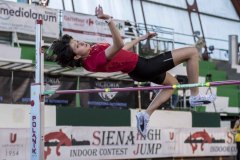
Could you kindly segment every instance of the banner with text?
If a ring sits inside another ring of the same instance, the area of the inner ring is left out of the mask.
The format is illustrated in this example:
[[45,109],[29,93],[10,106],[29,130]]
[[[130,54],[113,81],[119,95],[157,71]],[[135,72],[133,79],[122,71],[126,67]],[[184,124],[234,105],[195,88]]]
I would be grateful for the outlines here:
[[[81,14],[64,11],[63,12],[62,29],[62,33],[71,35],[73,37],[78,40],[93,43],[104,43],[102,42],[112,43],[111,33],[109,29],[108,24],[104,22],[104,20],[99,19],[95,16]],[[119,29],[121,36],[125,37],[124,36],[125,34],[124,30],[125,26],[124,21],[116,20],[114,20],[118,29]]]
[[21,3],[10,2],[6,1],[0,0],[0,30],[2,31],[17,32],[28,34],[35,35],[35,28],[36,20],[38,19],[42,19],[43,21],[43,36],[54,38],[58,38],[59,34],[59,32],[58,11],[56,10],[43,7],[39,6],[29,5]]
[[[72,160],[76,160],[83,159],[81,160],[112,159],[135,159],[140,158],[175,157],[188,157],[211,156],[232,156],[236,154],[236,145],[233,140],[233,135],[229,133],[227,129],[217,128],[208,128],[168,129],[150,128],[145,139],[137,132],[136,128],[128,127],[63,127],[46,128],[44,139],[45,141],[44,156],[46,160],[56,159],[61,160],[71,159]],[[30,136],[29,138],[30,130],[28,129],[0,129],[0,160],[6,159],[17,160],[30,160]]]
[[0,131],[0,160],[10,160],[8,159],[15,160],[30,160],[30,129],[13,129],[1,128]]
[[[93,93],[89,94],[88,101],[88,107],[92,107],[93,108],[97,107],[102,108],[116,108],[127,109],[131,107],[132,106],[136,106],[136,94],[135,96],[134,92],[100,92],[98,93]],[[90,88],[93,89],[115,88],[120,88],[133,87],[133,82],[129,81],[108,80],[100,80],[92,79],[88,82],[90,83]]]
[[192,128],[191,130],[187,129],[181,129],[181,133],[180,136],[179,141],[181,148],[180,153],[186,156],[204,156],[209,155],[207,156],[224,155],[235,155],[236,151],[236,146],[232,145],[234,141],[234,139],[233,135],[224,128],[217,128],[219,129],[211,128]]
[[[13,72],[10,70],[0,70],[1,73],[0,78],[1,83],[0,84],[0,103],[21,104],[30,104],[31,99],[30,98],[30,89],[31,85],[34,81],[34,72],[15,71]],[[53,75],[45,74],[44,77],[45,90],[53,90],[51,91],[60,90],[75,90],[77,87],[77,77],[73,77],[58,75]],[[72,94],[62,95],[55,94],[51,95],[45,96],[45,104],[52,105],[72,106],[76,106],[76,96],[70,95]]]

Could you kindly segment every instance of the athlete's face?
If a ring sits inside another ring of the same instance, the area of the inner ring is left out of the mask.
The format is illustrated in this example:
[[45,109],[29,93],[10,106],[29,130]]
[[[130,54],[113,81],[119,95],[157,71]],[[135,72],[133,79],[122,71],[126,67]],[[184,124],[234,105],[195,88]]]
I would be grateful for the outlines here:
[[78,41],[74,39],[70,40],[70,46],[75,54],[75,55],[74,59],[85,58],[89,55],[90,49],[90,44],[86,43],[82,41]]

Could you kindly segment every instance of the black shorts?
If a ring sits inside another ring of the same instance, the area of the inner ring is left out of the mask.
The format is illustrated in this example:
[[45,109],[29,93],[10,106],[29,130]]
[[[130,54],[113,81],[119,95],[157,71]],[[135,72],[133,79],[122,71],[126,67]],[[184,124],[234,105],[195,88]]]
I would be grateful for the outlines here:
[[133,80],[141,82],[149,81],[158,84],[162,84],[165,78],[166,74],[166,72],[174,67],[175,67],[172,56],[172,52],[170,51],[159,55],[152,58],[147,59],[145,58],[139,57],[137,64],[135,68],[132,72],[129,73],[129,75]]

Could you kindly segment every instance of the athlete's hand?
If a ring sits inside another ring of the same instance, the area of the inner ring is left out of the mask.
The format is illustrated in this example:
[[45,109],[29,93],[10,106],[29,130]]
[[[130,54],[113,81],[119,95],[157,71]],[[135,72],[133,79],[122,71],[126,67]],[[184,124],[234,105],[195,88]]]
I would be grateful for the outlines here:
[[98,6],[97,6],[95,10],[95,14],[97,17],[97,18],[105,20],[112,18],[112,17],[106,14],[104,14],[103,9],[100,5]]
[[147,32],[148,33],[144,35],[139,37],[139,38],[141,41],[155,37],[157,34],[158,33],[152,32],[153,33]]

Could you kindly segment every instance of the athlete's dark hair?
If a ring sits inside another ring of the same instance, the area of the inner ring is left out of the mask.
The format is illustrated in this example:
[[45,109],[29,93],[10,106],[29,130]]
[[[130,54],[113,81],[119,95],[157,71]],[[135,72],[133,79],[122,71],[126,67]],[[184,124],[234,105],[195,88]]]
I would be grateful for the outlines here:
[[54,57],[54,61],[55,61],[60,65],[63,67],[80,67],[82,66],[81,59],[77,60],[74,59],[75,54],[74,53],[72,49],[69,44],[71,39],[74,39],[69,35],[65,34],[60,38],[54,41],[50,47],[50,49],[52,52],[52,56]]

